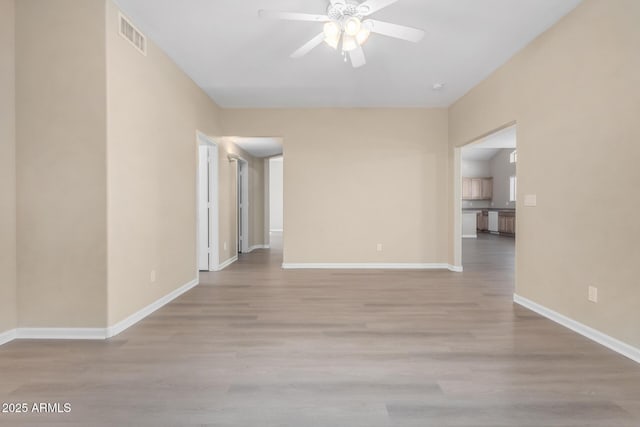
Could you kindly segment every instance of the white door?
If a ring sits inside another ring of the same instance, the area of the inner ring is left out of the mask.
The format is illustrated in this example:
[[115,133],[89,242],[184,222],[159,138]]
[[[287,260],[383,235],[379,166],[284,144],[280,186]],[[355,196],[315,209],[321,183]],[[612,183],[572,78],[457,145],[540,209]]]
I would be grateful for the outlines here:
[[200,145],[199,148],[199,174],[198,197],[198,269],[202,271],[209,270],[210,243],[209,220],[210,216],[209,209],[210,209],[209,190],[209,147]]
[[498,226],[499,226],[498,221],[499,223],[498,216],[498,212],[492,211],[491,210],[488,214],[488,230],[493,233],[497,233],[499,229]]
[[244,225],[243,221],[244,217],[244,202],[243,198],[244,194],[243,181],[244,166],[243,162],[238,162],[238,179],[237,177],[238,197],[238,253],[242,253],[244,247],[243,243],[244,237],[243,235]]

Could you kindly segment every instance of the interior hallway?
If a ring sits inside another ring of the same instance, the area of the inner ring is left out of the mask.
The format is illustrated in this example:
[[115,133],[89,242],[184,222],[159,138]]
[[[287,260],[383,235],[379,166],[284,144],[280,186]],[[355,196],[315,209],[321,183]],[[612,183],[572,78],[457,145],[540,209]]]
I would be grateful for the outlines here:
[[225,426],[615,426],[640,426],[640,367],[635,363],[513,303],[513,239],[482,235],[478,240],[464,240],[465,273],[441,271],[283,271],[281,253],[276,242],[274,249],[254,251],[220,273],[202,273],[202,284],[115,338],[105,342],[15,341],[0,348],[0,395],[2,402],[71,402],[72,413],[56,415],[0,415],[1,425],[33,425],[36,421],[82,425]]

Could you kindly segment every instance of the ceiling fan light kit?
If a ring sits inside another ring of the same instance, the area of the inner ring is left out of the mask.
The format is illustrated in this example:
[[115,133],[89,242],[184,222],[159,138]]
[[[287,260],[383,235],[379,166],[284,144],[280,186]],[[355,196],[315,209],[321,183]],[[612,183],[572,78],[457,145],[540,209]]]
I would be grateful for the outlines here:
[[340,42],[341,30],[337,24],[333,22],[327,22],[324,26],[324,36],[325,34],[324,42],[333,48],[337,49]]
[[301,21],[324,22],[323,31],[292,54],[292,58],[301,58],[323,42],[336,50],[340,50],[346,62],[348,54],[354,69],[367,64],[362,47],[367,41],[371,33],[375,33],[407,41],[416,42],[420,41],[424,35],[424,31],[417,29],[400,25],[368,19],[368,16],[398,1],[399,0],[368,0],[361,3],[355,0],[331,0],[326,15],[315,15],[309,14],[259,10],[259,16],[266,18]]
[[356,17],[350,17],[344,20],[343,26],[343,30],[346,35],[352,36],[352,37],[357,35],[361,28],[361,20]]

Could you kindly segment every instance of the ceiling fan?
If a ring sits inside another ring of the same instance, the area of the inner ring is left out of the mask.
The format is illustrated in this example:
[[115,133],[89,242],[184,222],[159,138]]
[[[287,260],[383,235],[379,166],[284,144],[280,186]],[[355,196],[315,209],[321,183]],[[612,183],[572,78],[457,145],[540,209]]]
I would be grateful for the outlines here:
[[294,52],[290,57],[295,58],[302,57],[324,42],[336,50],[340,50],[345,60],[349,57],[354,68],[360,67],[366,64],[365,54],[362,47],[372,33],[379,34],[416,43],[421,40],[425,34],[423,30],[376,20],[368,18],[369,16],[399,0],[367,0],[361,3],[355,0],[330,0],[326,15],[264,10],[259,10],[259,17],[284,20],[320,22],[324,24],[323,31]]

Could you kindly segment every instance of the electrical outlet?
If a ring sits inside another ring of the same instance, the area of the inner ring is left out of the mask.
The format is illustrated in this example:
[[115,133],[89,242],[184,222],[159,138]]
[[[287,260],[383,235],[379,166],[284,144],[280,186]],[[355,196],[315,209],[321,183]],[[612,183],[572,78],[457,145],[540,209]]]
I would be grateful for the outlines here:
[[597,303],[598,301],[598,288],[597,288],[593,286],[589,286],[588,291],[588,300],[592,302]]
[[378,243],[377,246],[377,250],[378,252],[382,252],[383,251],[383,247],[382,243]]
[[156,281],[156,270],[151,270],[150,275],[150,281],[151,283],[155,283]]

